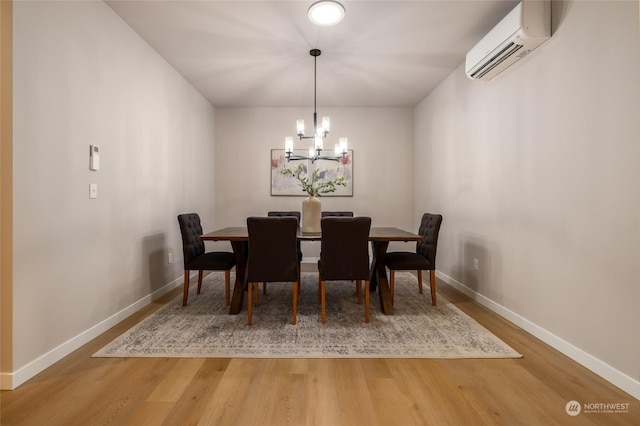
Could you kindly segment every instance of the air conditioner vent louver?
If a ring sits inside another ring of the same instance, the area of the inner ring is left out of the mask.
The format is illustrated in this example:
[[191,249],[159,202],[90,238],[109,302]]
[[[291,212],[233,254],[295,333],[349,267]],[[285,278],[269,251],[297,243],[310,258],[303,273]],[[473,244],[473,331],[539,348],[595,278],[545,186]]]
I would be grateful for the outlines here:
[[[551,18],[550,11],[550,0],[523,0],[508,14],[472,49],[466,54],[465,70],[468,77],[475,80],[489,80],[529,53],[549,38]],[[520,55],[515,53],[522,49]]]
[[480,68],[470,75],[471,78],[477,79],[481,78],[524,46],[511,42],[503,49],[495,55]]

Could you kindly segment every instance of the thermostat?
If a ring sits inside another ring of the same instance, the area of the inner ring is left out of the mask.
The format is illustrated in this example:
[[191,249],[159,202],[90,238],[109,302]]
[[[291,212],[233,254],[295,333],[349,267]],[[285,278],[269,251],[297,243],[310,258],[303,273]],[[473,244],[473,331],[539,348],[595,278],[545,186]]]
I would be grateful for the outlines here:
[[99,146],[97,145],[90,145],[90,170],[94,170],[95,171],[99,170]]

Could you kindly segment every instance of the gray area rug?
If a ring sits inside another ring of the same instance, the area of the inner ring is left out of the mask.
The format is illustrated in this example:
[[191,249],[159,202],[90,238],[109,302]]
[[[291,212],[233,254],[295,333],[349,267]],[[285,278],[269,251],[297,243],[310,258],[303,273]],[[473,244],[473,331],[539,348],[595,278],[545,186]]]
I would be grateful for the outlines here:
[[224,302],[223,274],[215,272],[205,277],[201,294],[195,294],[195,284],[186,307],[181,306],[181,296],[177,297],[123,334],[92,356],[97,357],[182,357],[277,358],[517,358],[522,356],[441,296],[436,307],[431,306],[430,293],[426,284],[424,294],[419,294],[416,277],[411,274],[398,272],[396,276],[394,315],[386,316],[380,310],[378,293],[371,293],[371,319],[369,324],[364,323],[364,304],[358,306],[354,283],[346,281],[326,282],[327,321],[324,325],[320,321],[320,306],[317,301],[317,273],[303,273],[297,325],[291,325],[292,283],[268,283],[268,294],[264,295],[260,284],[259,305],[254,308],[253,325],[247,326],[246,298],[244,310],[238,315],[229,315]]

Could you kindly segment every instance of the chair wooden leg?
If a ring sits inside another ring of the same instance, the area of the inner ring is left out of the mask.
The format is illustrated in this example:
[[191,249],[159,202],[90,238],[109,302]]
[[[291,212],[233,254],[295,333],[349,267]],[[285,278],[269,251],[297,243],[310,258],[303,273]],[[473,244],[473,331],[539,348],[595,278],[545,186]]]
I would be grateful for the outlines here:
[[292,320],[292,324],[296,326],[297,320],[297,314],[298,296],[300,283],[297,280],[294,284],[293,289],[293,299]]
[[431,270],[430,273],[430,284],[431,292],[432,304],[433,306],[437,306],[436,295],[436,283],[435,270]]
[[394,301],[395,279],[395,271],[392,269],[390,269],[390,278],[389,283],[391,298],[391,304],[393,307]]
[[252,321],[253,293],[253,283],[248,283],[248,325],[250,326],[252,325]]
[[417,272],[418,279],[419,293],[422,294],[423,294],[423,289],[422,276],[422,272],[423,271],[419,270]]
[[203,275],[203,270],[199,270],[198,275],[198,279],[197,294],[200,294],[201,290]]
[[225,270],[225,302],[226,306],[230,306],[230,270]]
[[259,283],[256,282],[255,285],[255,298],[254,302],[255,306],[259,305]]
[[365,323],[369,323],[370,321],[370,304],[369,297],[370,299],[369,280],[365,281]]
[[356,280],[356,288],[358,300],[358,304],[361,305],[362,303],[362,291],[361,287],[362,281],[360,280]]
[[326,322],[326,309],[325,288],[325,282],[324,280],[320,280],[319,290],[319,294],[321,306],[321,322],[324,323]]
[[185,269],[184,274],[183,295],[183,301],[182,305],[185,306],[187,305],[188,294],[189,290],[189,271]]

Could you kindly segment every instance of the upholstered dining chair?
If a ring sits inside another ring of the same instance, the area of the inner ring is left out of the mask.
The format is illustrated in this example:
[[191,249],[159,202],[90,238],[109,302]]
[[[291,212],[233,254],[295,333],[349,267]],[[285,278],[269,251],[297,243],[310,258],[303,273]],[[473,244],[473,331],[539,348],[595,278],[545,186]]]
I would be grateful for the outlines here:
[[248,217],[247,221],[248,235],[248,254],[246,274],[246,279],[248,283],[248,325],[252,325],[253,303],[253,293],[257,288],[259,282],[293,282],[293,303],[292,324],[296,325],[298,297],[300,286],[300,266],[297,250],[297,240],[298,222],[295,217]]
[[425,213],[422,217],[418,233],[423,239],[416,243],[416,252],[392,252],[386,253],[384,262],[386,267],[390,269],[390,281],[389,281],[392,305],[394,300],[395,279],[394,272],[397,270],[416,270],[418,277],[419,292],[423,294],[422,277],[422,271],[426,270],[430,271],[430,287],[431,291],[432,305],[437,306],[436,295],[436,281],[435,277],[437,244],[439,232],[443,218],[441,214],[435,214]]
[[322,211],[321,213],[321,217],[354,217],[354,213],[351,211]]
[[[268,217],[296,217],[299,224],[301,220],[301,213],[298,211],[269,211],[267,214]],[[298,258],[301,263],[303,255],[300,242],[298,240],[297,247]]]
[[321,306],[321,322],[326,323],[326,300],[325,293],[326,281],[341,280],[356,280],[358,303],[361,304],[361,283],[365,281],[365,322],[369,323],[369,285],[370,269],[368,247],[368,240],[371,224],[371,217],[326,217],[321,219],[321,226],[322,234],[320,260],[318,261],[319,283],[319,295]]
[[190,213],[186,214],[181,214],[177,217],[181,231],[183,247],[184,274],[183,295],[183,306],[187,305],[189,286],[190,271],[198,270],[198,281],[197,294],[200,294],[202,285],[203,271],[206,270],[225,271],[225,302],[228,307],[230,304],[230,271],[236,264],[236,259],[234,253],[218,251],[214,252],[205,252],[205,243],[199,238],[203,233],[200,218],[197,213]]
[[[267,214],[268,217],[296,217],[299,225],[301,220],[301,215],[300,211],[269,211]],[[303,253],[301,247],[301,242],[299,241],[297,243],[297,247],[298,261],[302,263]],[[263,282],[263,293],[266,294],[267,290],[267,284]]]
[[[322,211],[321,214],[321,218],[324,217],[354,217],[354,213],[351,211]],[[358,303],[361,304],[361,290],[362,289],[358,288]]]

